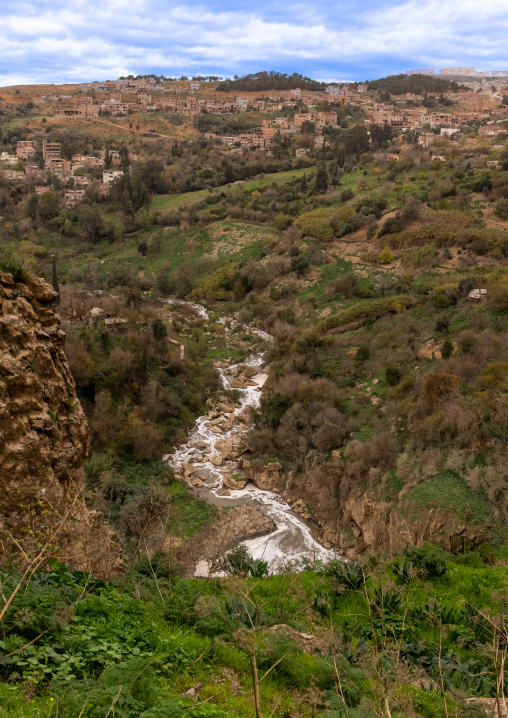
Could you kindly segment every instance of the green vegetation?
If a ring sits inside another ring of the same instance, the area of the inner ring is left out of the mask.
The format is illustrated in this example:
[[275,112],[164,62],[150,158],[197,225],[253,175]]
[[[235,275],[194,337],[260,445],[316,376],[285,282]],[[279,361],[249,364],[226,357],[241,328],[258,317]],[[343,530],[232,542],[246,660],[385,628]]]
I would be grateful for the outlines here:
[[323,90],[325,87],[325,83],[313,80],[298,73],[289,74],[272,71],[263,71],[253,74],[249,74],[243,77],[232,80],[227,80],[218,84],[216,89],[224,92],[247,91],[286,90],[297,88],[308,90]]
[[[1,716],[104,715],[113,704],[116,714],[127,716],[175,716],[184,713],[198,718],[293,713],[311,709],[322,718],[333,718],[340,713],[350,716],[384,715],[387,705],[395,718],[402,718],[414,710],[430,718],[439,718],[453,710],[458,716],[483,715],[467,711],[465,700],[469,696],[496,696],[497,671],[493,648],[503,634],[497,617],[505,610],[506,578],[502,569],[484,565],[475,553],[460,560],[429,544],[408,550],[403,557],[389,564],[375,557],[363,564],[333,562],[301,567],[300,571],[262,578],[263,568],[237,552],[226,557],[227,572],[235,579],[169,580],[166,559],[160,554],[136,564],[131,574],[114,582],[101,581],[53,561],[48,571],[37,571],[11,603],[3,621],[3,637],[0,642]],[[2,578],[3,594],[8,600],[19,577],[15,574]],[[405,677],[416,672],[419,677],[418,687],[408,684]],[[261,574],[255,578],[245,577],[257,569]]]

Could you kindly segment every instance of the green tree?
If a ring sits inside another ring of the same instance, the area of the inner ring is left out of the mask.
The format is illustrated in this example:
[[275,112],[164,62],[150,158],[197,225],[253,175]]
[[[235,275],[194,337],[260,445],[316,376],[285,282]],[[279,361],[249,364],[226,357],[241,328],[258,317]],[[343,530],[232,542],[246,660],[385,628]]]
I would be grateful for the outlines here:
[[308,269],[309,265],[309,260],[303,255],[301,255],[292,257],[291,262],[291,270],[295,272],[298,277],[302,277]]
[[324,194],[328,187],[328,173],[325,165],[323,164],[318,167],[315,180],[314,188],[315,194]]
[[395,386],[400,383],[401,377],[401,371],[396,367],[392,366],[388,366],[385,370],[385,378],[387,383],[392,386]]
[[78,214],[80,226],[82,231],[88,239],[94,242],[98,241],[103,231],[103,223],[101,214],[97,206],[84,204],[79,207]]
[[159,341],[160,340],[167,336],[167,328],[162,319],[160,318],[155,318],[152,323],[152,332],[155,340]]
[[450,339],[446,339],[443,345],[441,352],[443,358],[445,359],[449,359],[453,353],[454,351],[454,345],[452,341]]
[[363,361],[370,359],[371,353],[369,347],[365,345],[362,345],[358,347],[356,354],[356,359]]
[[60,200],[58,195],[55,191],[50,190],[39,197],[38,206],[38,212],[40,217],[45,221],[57,216],[60,210]]

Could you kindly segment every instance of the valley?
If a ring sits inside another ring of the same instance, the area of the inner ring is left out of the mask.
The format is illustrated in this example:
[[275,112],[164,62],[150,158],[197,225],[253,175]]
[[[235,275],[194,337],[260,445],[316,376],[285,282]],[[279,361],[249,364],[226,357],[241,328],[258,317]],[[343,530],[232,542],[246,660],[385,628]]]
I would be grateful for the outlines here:
[[303,87],[287,87],[288,77],[262,75],[236,82],[130,79],[79,86],[3,88],[0,98],[0,329],[0,459],[3,493],[0,503],[0,718],[158,717],[391,718],[503,718],[506,702],[506,623],[508,379],[508,111],[495,86],[415,75],[330,87],[299,77]]

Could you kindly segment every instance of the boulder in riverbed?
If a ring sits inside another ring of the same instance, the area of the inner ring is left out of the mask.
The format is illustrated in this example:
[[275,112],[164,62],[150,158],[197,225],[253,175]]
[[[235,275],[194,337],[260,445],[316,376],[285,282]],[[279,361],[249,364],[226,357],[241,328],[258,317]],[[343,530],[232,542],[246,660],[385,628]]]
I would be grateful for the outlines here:
[[218,440],[215,444],[215,447],[222,456],[224,460],[236,460],[243,454],[247,447],[245,440],[241,437],[230,437]]
[[247,482],[247,480],[237,480],[230,475],[223,475],[223,485],[232,490],[240,490],[244,489]]
[[279,493],[283,484],[283,475],[282,466],[277,462],[272,462],[263,466],[244,458],[242,464],[242,468],[257,487],[262,490],[273,491]]

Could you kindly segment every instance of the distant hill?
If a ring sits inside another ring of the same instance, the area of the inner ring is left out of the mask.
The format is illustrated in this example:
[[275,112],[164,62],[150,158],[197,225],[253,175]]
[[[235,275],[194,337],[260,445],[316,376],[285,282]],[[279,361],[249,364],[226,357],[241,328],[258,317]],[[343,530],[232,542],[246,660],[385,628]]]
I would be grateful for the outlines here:
[[294,73],[290,75],[273,71],[263,71],[232,80],[227,80],[218,84],[216,89],[224,92],[249,91],[247,92],[273,90],[288,90],[297,88],[316,91],[325,89],[326,84],[304,76],[298,73]]
[[374,91],[378,90],[391,93],[389,94],[398,95],[407,93],[422,94],[426,92],[456,92],[462,90],[467,91],[469,88],[452,81],[432,76],[419,74],[411,75],[400,74],[390,76],[376,80],[367,82],[369,90]]

